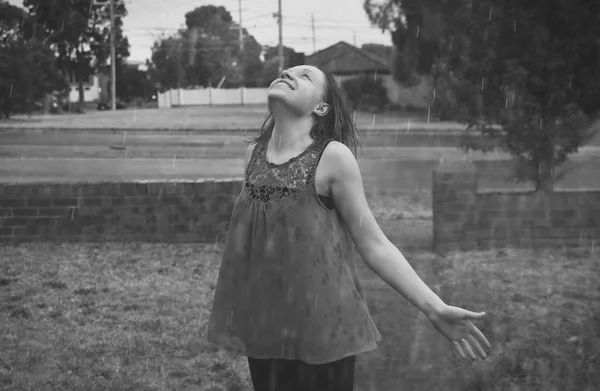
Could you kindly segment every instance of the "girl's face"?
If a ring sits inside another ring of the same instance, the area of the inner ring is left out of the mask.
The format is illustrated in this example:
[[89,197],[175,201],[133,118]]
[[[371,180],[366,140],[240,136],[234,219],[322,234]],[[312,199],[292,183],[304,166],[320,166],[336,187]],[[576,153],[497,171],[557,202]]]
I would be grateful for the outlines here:
[[326,89],[326,78],[323,72],[314,66],[301,65],[283,71],[281,77],[275,80],[269,87],[268,96],[269,102],[281,102],[289,109],[301,116],[308,116],[314,113],[318,115],[322,115],[327,112],[328,107],[323,101]]

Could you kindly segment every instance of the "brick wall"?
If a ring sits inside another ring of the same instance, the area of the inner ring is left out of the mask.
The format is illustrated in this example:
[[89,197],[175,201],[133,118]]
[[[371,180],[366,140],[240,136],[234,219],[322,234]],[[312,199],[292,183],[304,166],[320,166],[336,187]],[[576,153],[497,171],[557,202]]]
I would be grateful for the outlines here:
[[489,191],[478,190],[478,177],[474,166],[468,162],[449,162],[441,164],[433,173],[433,237],[434,249],[438,252],[443,253],[454,250],[488,249],[509,246],[525,248],[554,247],[586,247],[594,249],[600,245],[600,190],[557,191],[551,194],[507,190]]
[[116,241],[193,242],[222,241],[226,234],[235,200],[242,188],[242,179],[178,181],[163,182],[143,181],[116,183],[34,184],[10,184],[0,185],[0,242],[29,241]]

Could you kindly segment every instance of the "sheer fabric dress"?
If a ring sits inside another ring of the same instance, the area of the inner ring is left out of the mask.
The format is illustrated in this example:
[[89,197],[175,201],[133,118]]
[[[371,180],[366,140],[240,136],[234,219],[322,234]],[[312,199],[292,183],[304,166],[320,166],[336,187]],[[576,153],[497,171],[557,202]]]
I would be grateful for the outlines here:
[[212,310],[208,326],[208,340],[224,349],[254,358],[275,358],[298,359],[310,364],[322,364],[375,349],[381,337],[369,313],[354,261],[355,247],[342,219],[336,211],[327,206],[317,193],[315,185],[315,172],[322,153],[328,142],[315,142],[299,155],[280,165],[268,162],[266,158],[267,140],[256,144],[246,171],[245,183],[234,206],[215,292]]

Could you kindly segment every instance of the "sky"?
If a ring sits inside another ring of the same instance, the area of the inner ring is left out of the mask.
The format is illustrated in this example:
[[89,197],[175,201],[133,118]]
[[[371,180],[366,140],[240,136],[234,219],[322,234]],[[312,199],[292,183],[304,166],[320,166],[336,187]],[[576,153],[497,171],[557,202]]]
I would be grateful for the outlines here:
[[[130,61],[144,61],[151,57],[151,47],[157,35],[174,33],[184,25],[186,13],[197,7],[208,5],[224,6],[231,13],[236,24],[240,19],[239,5],[241,1],[242,15],[242,24],[255,38],[261,45],[278,45],[278,30],[277,19],[272,15],[278,11],[278,0],[124,0],[129,14],[123,19],[124,31],[130,43]],[[364,0],[281,0],[283,19],[283,44],[308,55],[314,51],[322,49],[343,40],[351,44],[377,43],[391,45],[390,33],[382,33],[379,29],[371,27],[363,7]],[[313,45],[312,14],[315,22],[315,45]],[[9,3],[22,6],[23,0],[9,0]]]

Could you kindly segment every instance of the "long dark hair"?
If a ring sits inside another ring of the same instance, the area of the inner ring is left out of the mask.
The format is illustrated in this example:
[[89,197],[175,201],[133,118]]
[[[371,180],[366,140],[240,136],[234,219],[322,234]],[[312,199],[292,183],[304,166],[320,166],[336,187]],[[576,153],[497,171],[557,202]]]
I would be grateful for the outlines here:
[[[330,107],[329,113],[321,117],[313,114],[314,122],[309,135],[316,141],[322,141],[330,139],[340,142],[346,145],[356,157],[358,148],[360,143],[360,135],[354,121],[354,112],[346,93],[336,80],[332,74],[328,72],[324,72],[326,79],[326,88],[324,100]],[[255,144],[262,141],[266,141],[271,137],[275,124],[274,116],[269,112],[261,128],[261,134],[251,139],[248,143]]]

